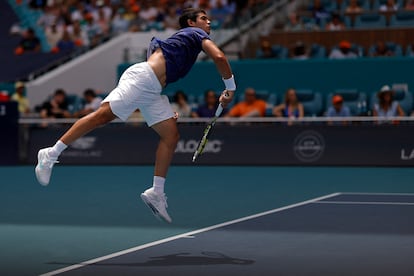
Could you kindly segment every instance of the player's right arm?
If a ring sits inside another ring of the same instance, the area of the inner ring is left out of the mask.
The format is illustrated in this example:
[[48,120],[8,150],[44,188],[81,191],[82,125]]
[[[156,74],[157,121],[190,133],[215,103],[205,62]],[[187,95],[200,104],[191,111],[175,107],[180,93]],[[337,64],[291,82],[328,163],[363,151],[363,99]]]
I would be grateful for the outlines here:
[[220,98],[220,102],[225,106],[231,102],[234,96],[234,92],[236,88],[236,86],[234,81],[234,77],[229,63],[224,53],[217,47],[215,43],[208,39],[204,39],[202,43],[202,47],[204,51],[214,62],[219,72],[222,77],[226,87],[226,89]]

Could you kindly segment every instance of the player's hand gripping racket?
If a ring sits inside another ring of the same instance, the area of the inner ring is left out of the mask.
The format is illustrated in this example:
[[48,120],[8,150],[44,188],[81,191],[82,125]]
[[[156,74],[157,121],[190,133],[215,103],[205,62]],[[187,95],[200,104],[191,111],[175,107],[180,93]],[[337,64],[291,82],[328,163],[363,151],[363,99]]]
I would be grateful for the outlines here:
[[216,121],[219,117],[221,114],[223,110],[223,107],[221,103],[220,103],[215,113],[215,115],[206,127],[205,129],[202,137],[193,156],[192,161],[195,162],[198,156],[201,155],[207,143],[213,127],[215,125]]

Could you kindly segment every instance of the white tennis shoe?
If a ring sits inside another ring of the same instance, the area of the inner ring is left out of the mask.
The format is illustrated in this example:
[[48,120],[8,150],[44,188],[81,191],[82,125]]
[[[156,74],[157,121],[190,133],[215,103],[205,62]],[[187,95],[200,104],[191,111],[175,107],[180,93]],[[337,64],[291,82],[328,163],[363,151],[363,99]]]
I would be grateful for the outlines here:
[[38,163],[35,169],[36,178],[41,185],[46,186],[49,184],[50,179],[52,171],[52,169],[55,163],[58,163],[57,158],[58,157],[53,157],[49,156],[49,152],[48,154],[50,148],[45,148],[38,151]]
[[141,198],[146,205],[150,208],[153,213],[157,218],[162,219],[171,224],[172,220],[171,218],[167,212],[166,208],[168,207],[167,202],[167,198],[164,193],[159,194],[155,192],[153,188],[150,188],[141,194]]

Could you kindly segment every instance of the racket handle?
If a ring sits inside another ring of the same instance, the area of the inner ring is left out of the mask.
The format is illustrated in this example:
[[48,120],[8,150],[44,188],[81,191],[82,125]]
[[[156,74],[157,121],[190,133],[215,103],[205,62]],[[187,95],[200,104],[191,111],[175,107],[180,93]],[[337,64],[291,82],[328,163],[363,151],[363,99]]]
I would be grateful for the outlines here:
[[216,117],[219,117],[221,114],[223,110],[223,107],[221,103],[220,103],[217,108],[215,114]]

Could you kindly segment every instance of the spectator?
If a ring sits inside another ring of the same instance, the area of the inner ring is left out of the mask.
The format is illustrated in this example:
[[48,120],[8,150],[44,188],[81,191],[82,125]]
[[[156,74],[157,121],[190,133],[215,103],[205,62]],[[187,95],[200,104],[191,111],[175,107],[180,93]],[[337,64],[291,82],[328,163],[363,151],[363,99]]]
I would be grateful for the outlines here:
[[197,108],[195,112],[192,113],[192,117],[207,117],[212,118],[215,114],[216,109],[219,103],[218,100],[218,96],[217,96],[215,91],[213,90],[207,90],[204,94],[204,103]]
[[229,117],[256,117],[265,116],[266,110],[266,103],[264,100],[258,99],[256,95],[256,91],[252,88],[246,88],[244,95],[244,100],[238,103],[230,109],[226,116]]
[[403,110],[399,104],[398,101],[393,100],[394,91],[387,85],[384,85],[378,93],[377,95],[379,102],[375,104],[374,103],[373,116],[386,118],[396,116],[404,116],[405,114]]
[[301,20],[299,15],[295,13],[291,13],[288,18],[289,20],[284,27],[284,30],[287,31],[301,31],[305,30],[305,28]]
[[217,0],[215,6],[211,8],[210,14],[211,18],[212,21],[220,27],[226,26],[231,21],[232,11],[230,7],[224,3],[226,1],[221,0]]
[[382,4],[379,9],[382,12],[394,12],[398,10],[398,4],[395,3],[395,0],[387,0],[386,3]]
[[15,50],[15,54],[19,55],[24,53],[25,52],[39,52],[41,48],[40,41],[38,37],[35,34],[34,29],[30,28],[24,33],[23,37],[19,43],[18,47]]
[[358,14],[363,12],[363,8],[358,5],[358,0],[350,0],[349,5],[346,7],[345,12],[347,14]]
[[86,23],[83,27],[84,30],[88,38],[90,47],[94,47],[98,45],[101,41],[102,35],[102,31],[101,26],[97,23],[96,23],[94,18],[92,14],[87,12],[84,16]]
[[164,27],[167,30],[175,30],[179,29],[178,19],[177,10],[176,6],[172,5],[171,5],[167,7],[167,11],[163,21]]
[[339,43],[339,48],[333,48],[329,56],[330,59],[343,59],[356,58],[358,57],[356,53],[354,53],[351,49],[351,43],[345,40],[344,40]]
[[28,114],[30,111],[28,98],[24,95],[25,89],[25,85],[24,83],[19,81],[15,83],[15,92],[12,96],[11,99],[12,101],[16,101],[18,104],[18,110],[21,115],[24,114]]
[[59,50],[57,51],[68,52],[73,51],[76,47],[75,43],[72,39],[68,31],[66,29],[63,34],[61,39],[58,42],[56,46],[56,48]]
[[272,112],[274,116],[280,117],[291,118],[291,119],[304,117],[304,108],[303,106],[298,100],[295,89],[291,88],[289,88],[286,92],[284,98],[284,103],[274,107]]
[[45,32],[46,38],[49,45],[52,48],[56,47],[57,44],[61,39],[63,35],[63,31],[61,27],[58,27],[56,23],[53,23],[51,26],[47,27],[46,26]]
[[179,117],[190,117],[191,115],[191,108],[189,104],[188,105],[188,100],[187,96],[183,91],[179,90],[174,94],[172,103],[171,103],[173,110],[178,116]]
[[339,31],[344,30],[346,29],[345,25],[342,21],[340,17],[339,13],[335,12],[336,13],[332,13],[331,20],[331,21],[326,24],[325,29],[329,31]]
[[326,114],[327,117],[347,117],[351,116],[350,109],[346,106],[343,103],[343,97],[340,95],[334,95],[332,98],[332,106],[329,107]]
[[406,2],[404,9],[405,7],[405,10],[411,11],[414,11],[414,0],[409,0],[407,1]]
[[92,89],[88,89],[84,91],[83,95],[85,103],[86,103],[82,109],[74,114],[73,117],[75,117],[79,118],[93,112],[99,108],[102,101],[102,98],[96,95],[95,91]]
[[77,20],[73,22],[73,24],[67,27],[67,31],[68,31],[71,37],[72,41],[74,41],[75,45],[79,47],[86,46],[90,45],[89,44],[88,36],[81,26],[80,21]]
[[292,50],[291,57],[292,59],[301,60],[305,60],[309,58],[309,54],[308,50],[306,46],[303,42],[299,41],[297,42],[296,42]]
[[257,58],[276,58],[277,56],[277,55],[273,49],[272,46],[268,40],[264,39],[261,41],[260,48],[257,54]]
[[382,41],[378,41],[374,48],[374,50],[371,54],[372,57],[389,57],[394,55],[394,52]]
[[316,24],[320,24],[321,21],[326,19],[329,17],[329,13],[325,8],[323,5],[321,0],[314,0],[311,10],[313,17],[315,20]]
[[41,106],[40,113],[41,118],[67,118],[71,117],[71,115],[68,110],[68,103],[66,99],[66,92],[62,89],[57,89],[52,97],[49,101],[47,101]]
[[[130,25],[130,21],[126,19],[125,14],[125,9],[123,8],[119,8],[117,12],[114,15],[114,16],[111,21],[111,31],[112,35],[117,35],[128,31]],[[136,24],[137,31],[138,30],[140,30],[140,25],[142,24]]]

